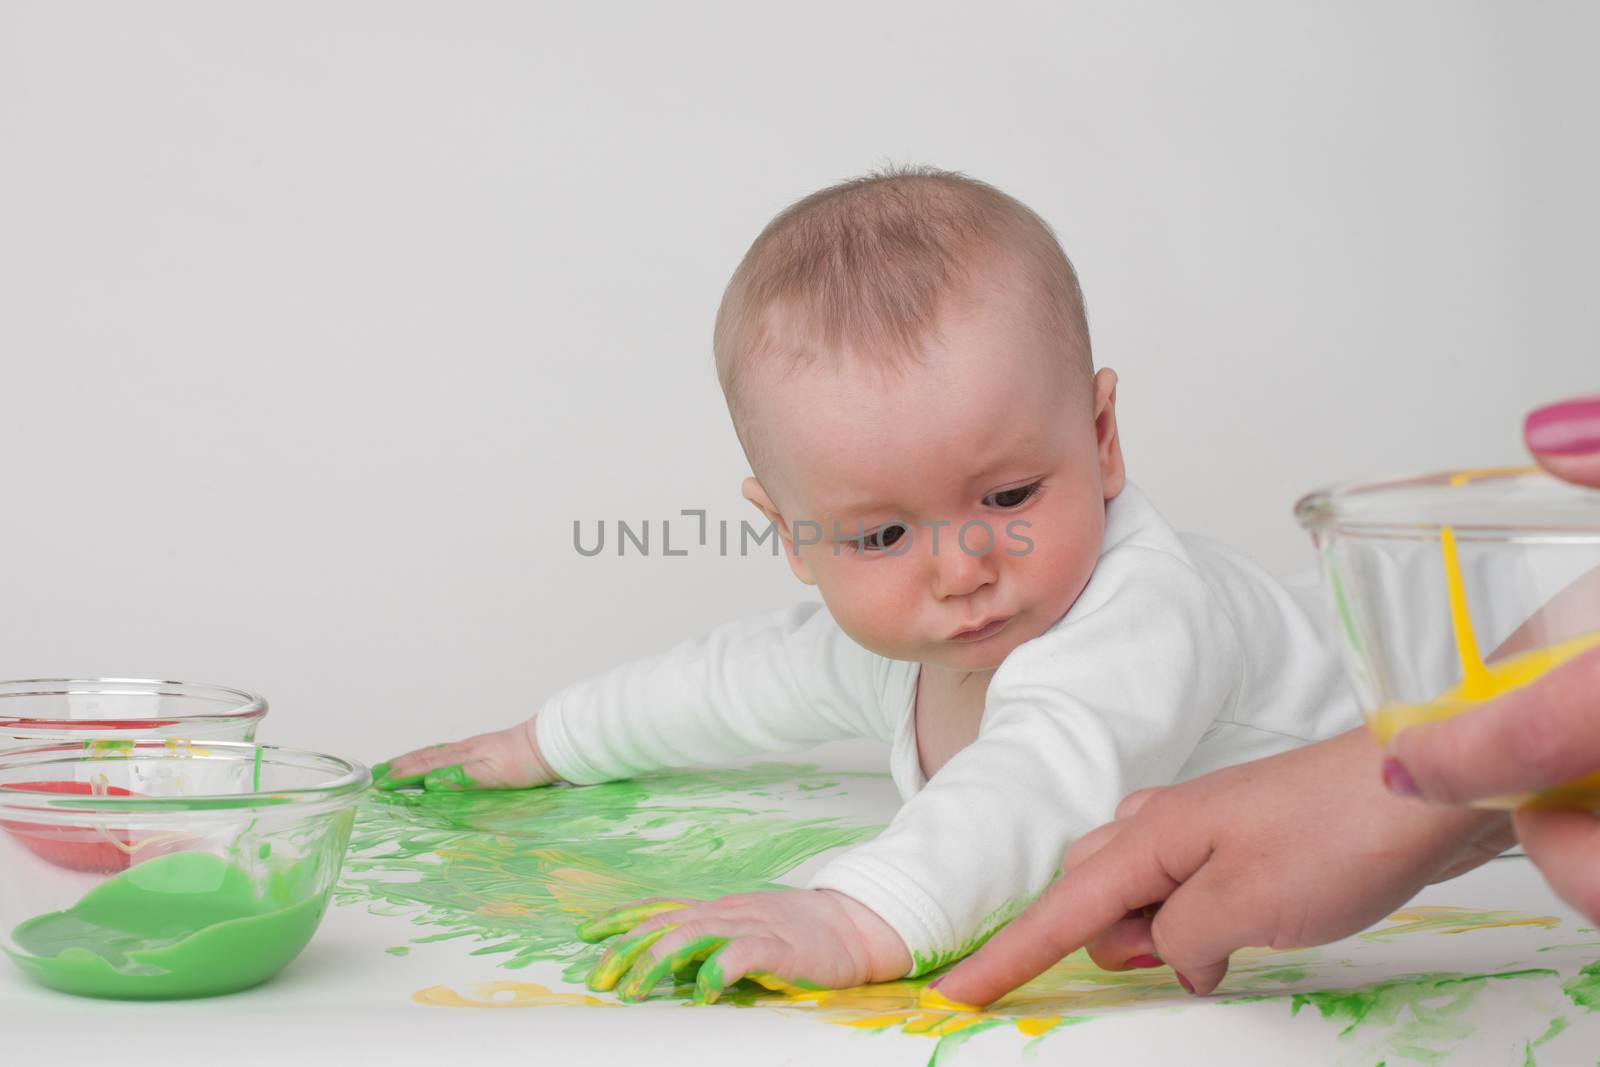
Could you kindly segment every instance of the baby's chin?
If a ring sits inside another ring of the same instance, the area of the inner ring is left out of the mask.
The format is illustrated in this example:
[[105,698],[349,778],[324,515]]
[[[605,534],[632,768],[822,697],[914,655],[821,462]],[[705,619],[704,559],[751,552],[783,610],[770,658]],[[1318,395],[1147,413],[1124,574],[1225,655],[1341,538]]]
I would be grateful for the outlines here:
[[996,669],[1014,649],[1026,641],[1031,635],[1013,631],[1009,625],[1004,630],[987,639],[975,642],[937,642],[925,648],[922,654],[915,657],[924,663],[955,670],[976,671]]

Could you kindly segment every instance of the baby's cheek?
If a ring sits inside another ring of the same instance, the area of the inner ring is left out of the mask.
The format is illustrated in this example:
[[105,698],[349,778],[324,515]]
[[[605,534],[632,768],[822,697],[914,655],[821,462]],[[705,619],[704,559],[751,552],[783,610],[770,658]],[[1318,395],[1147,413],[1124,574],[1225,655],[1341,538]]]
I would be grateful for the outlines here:
[[1047,535],[1033,534],[1034,544],[1028,552],[1015,560],[1019,572],[1025,576],[1027,585],[1039,599],[1039,606],[1057,617],[1068,609],[1087,583],[1097,562],[1104,525],[1081,523],[1061,523]]
[[[889,575],[858,573],[854,575],[838,574],[838,580],[819,581],[818,587],[829,610],[841,628],[853,640],[872,651],[893,658],[903,658],[917,645],[911,627],[916,617],[915,606]],[[887,570],[882,563],[871,569]]]

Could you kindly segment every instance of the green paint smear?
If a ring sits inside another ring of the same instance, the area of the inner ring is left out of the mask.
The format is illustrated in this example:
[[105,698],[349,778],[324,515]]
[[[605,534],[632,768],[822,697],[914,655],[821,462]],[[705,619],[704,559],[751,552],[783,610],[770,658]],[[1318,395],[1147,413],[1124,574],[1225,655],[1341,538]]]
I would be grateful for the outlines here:
[[728,894],[785,888],[774,881],[817,852],[867,841],[882,829],[849,817],[796,814],[808,804],[844,795],[847,781],[884,778],[881,774],[820,773],[814,765],[772,764],[652,776],[595,786],[506,791],[374,792],[363,798],[336,899],[341,904],[366,903],[375,913],[406,916],[437,931],[413,940],[422,943],[464,938],[482,943],[472,954],[502,956],[501,966],[518,969],[540,960],[564,963],[566,981],[580,982],[602,952],[574,936],[579,923],[622,905],[648,897],[714,898]]
[[939,1038],[933,1052],[928,1061],[927,1067],[942,1067],[952,1062],[956,1053],[967,1041],[981,1033],[994,1028],[1011,1026],[1015,1021],[1008,1018],[997,1018],[983,1021]]
[[1310,1005],[1327,1021],[1345,1024],[1338,1035],[1342,1038],[1368,1027],[1394,1028],[1387,1041],[1392,1052],[1429,1064],[1443,1059],[1454,1046],[1471,1037],[1475,1024],[1469,1013],[1479,995],[1490,981],[1558,977],[1558,972],[1542,967],[1475,975],[1447,973],[1424,973],[1342,990],[1256,995],[1228,999],[1224,1004],[1290,998],[1292,1016]]
[[1581,968],[1577,975],[1563,984],[1562,990],[1574,1004],[1588,1012],[1600,1011],[1600,961],[1595,961]]
[[251,874],[207,852],[179,852],[140,863],[90,889],[72,908],[27,919],[14,930],[11,938],[21,951],[6,950],[18,965],[43,985],[69,993],[99,997],[143,999],[209,996],[249,988],[271,977],[298,954],[314,933],[327,902],[327,893],[305,895],[320,864],[313,858],[271,876],[261,890]]
[[947,966],[973,953],[995,933],[1023,911],[1034,898],[1029,897],[1011,901],[994,910],[979,923],[981,932],[953,950],[929,954],[913,953],[913,966],[910,977],[920,977]]
[[1536,1067],[1537,1063],[1533,1050],[1551,1040],[1566,1030],[1570,1021],[1564,1016],[1558,1016],[1549,1023],[1547,1028],[1541,1036],[1525,1044],[1524,1053],[1524,1067]]

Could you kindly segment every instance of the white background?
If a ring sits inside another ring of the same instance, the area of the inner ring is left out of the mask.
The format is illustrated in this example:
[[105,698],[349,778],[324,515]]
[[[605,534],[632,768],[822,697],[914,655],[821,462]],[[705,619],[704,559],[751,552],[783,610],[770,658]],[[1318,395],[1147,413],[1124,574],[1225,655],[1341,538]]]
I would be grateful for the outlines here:
[[[6,505],[0,530],[0,676],[133,675],[220,681],[265,691],[275,706],[262,737],[367,758],[513,721],[561,684],[733,618],[809,596],[778,559],[660,556],[660,520],[692,506],[733,522],[755,515],[736,493],[745,468],[710,367],[710,324],[726,278],[764,221],[793,198],[886,161],[934,163],[990,180],[1038,209],[1060,232],[1087,288],[1097,359],[1122,373],[1121,408],[1129,470],[1176,525],[1221,536],[1280,572],[1312,562],[1289,513],[1297,494],[1322,483],[1444,466],[1518,462],[1520,415],[1538,402],[1596,388],[1600,75],[1593,59],[1600,7],[1585,3],[701,4],[4,2],[0,7],[0,439]],[[578,557],[571,525],[654,519],[653,557]]]

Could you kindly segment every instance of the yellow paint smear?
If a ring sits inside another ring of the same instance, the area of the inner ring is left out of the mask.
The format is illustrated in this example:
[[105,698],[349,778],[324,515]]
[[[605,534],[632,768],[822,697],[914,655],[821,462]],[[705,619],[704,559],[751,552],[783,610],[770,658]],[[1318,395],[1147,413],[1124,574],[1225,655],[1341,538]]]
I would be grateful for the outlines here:
[[413,994],[412,999],[415,1003],[434,1006],[484,1008],[518,1008],[555,1006],[570,1007],[621,1007],[616,1004],[585,994],[555,992],[538,983],[514,981],[497,981],[472,986],[466,994],[442,985],[428,987]]
[[1391,935],[1421,932],[1457,934],[1486,929],[1531,926],[1552,929],[1559,925],[1560,920],[1554,916],[1509,912],[1485,912],[1454,906],[1432,905],[1416,905],[1390,915],[1388,920],[1395,925],[1387,926],[1363,936],[1381,941]]

